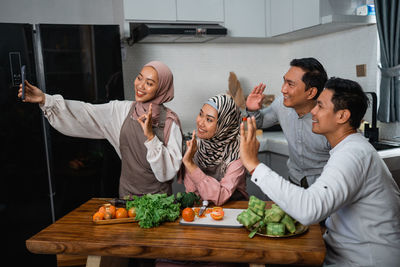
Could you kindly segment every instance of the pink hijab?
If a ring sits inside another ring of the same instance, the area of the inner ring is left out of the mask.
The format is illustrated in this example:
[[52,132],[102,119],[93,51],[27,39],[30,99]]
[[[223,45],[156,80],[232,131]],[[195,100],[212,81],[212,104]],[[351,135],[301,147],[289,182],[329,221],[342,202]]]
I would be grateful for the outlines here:
[[[149,105],[152,103],[152,122],[153,126],[158,126],[161,108],[164,106],[163,103],[171,101],[174,97],[174,92],[173,75],[171,71],[168,66],[163,63],[159,61],[152,61],[148,63],[143,67],[149,66],[153,68],[157,71],[159,82],[159,86],[155,96],[153,99],[147,102],[136,102],[135,109],[132,115],[136,120],[142,115],[148,112]],[[164,131],[164,142],[165,146],[168,143],[172,122],[175,122],[181,129],[181,125],[178,116],[170,109],[165,107],[167,111],[165,124]]]

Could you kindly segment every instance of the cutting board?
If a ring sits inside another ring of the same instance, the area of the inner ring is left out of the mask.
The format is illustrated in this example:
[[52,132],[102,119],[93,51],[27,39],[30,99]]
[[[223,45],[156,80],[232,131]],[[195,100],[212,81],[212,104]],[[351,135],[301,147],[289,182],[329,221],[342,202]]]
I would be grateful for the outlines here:
[[195,221],[189,222],[186,221],[181,218],[180,223],[182,225],[194,225],[198,226],[217,227],[226,227],[239,228],[244,226],[236,220],[237,216],[245,209],[231,209],[225,208],[223,209],[224,213],[224,216],[222,220],[215,220],[211,218],[210,214],[206,214],[206,216],[201,218],[200,218],[196,216],[194,220]]

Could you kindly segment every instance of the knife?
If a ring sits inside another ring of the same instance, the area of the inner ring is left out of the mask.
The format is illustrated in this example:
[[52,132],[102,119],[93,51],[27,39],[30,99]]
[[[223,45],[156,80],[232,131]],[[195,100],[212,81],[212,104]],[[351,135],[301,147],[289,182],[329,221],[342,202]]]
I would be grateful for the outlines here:
[[201,216],[204,212],[206,209],[208,205],[209,204],[207,200],[205,200],[202,202],[202,206],[199,211],[199,216]]

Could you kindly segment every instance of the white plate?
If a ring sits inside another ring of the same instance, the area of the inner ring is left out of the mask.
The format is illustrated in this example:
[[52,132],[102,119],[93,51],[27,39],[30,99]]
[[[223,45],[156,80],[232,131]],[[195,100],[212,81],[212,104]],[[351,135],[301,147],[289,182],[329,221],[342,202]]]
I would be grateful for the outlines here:
[[239,228],[244,226],[236,220],[237,216],[243,211],[246,209],[231,209],[225,208],[223,210],[224,212],[224,216],[222,220],[215,220],[211,218],[210,214],[204,214],[207,216],[200,218],[196,216],[195,217],[194,221],[190,222],[185,221],[182,217],[179,224],[184,225],[194,225],[198,226],[219,227],[228,227]]

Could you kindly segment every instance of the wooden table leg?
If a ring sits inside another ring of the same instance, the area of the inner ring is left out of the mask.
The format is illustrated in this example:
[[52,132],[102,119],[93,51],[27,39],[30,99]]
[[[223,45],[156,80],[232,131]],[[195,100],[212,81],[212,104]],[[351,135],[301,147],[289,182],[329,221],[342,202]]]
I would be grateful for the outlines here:
[[105,256],[100,256],[88,255],[87,260],[86,267],[127,267],[129,264],[129,258],[124,258]]
[[264,267],[267,265],[263,264],[249,263],[249,267]]
[[101,256],[88,255],[87,260],[86,267],[100,267],[101,260]]

